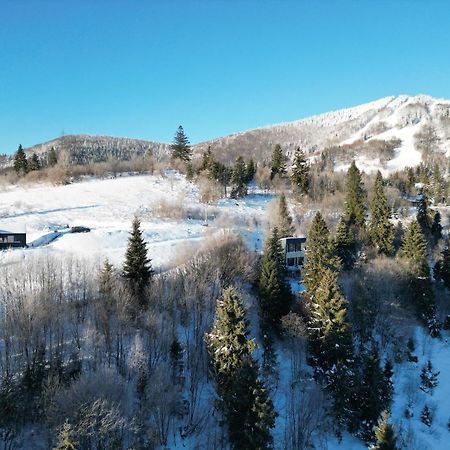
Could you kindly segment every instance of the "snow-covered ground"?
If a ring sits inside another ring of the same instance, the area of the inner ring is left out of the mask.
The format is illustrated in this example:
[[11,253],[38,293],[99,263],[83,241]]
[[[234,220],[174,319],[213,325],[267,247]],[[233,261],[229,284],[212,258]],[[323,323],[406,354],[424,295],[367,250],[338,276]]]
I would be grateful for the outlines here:
[[[132,219],[136,213],[141,217],[141,224],[153,263],[157,270],[163,270],[172,264],[178,254],[195,250],[204,237],[223,228],[232,228],[245,235],[251,249],[260,249],[262,237],[258,226],[264,219],[266,207],[272,199],[272,195],[256,191],[244,199],[238,201],[229,199],[222,200],[208,208],[218,218],[205,227],[203,221],[204,205],[200,203],[197,188],[177,172],[169,171],[163,176],[138,175],[107,179],[91,179],[63,186],[54,186],[47,184],[24,187],[12,186],[0,191],[0,225],[10,228],[26,226],[28,246],[33,244],[33,248],[12,250],[0,252],[0,264],[10,264],[37,253],[80,256],[99,262],[107,257],[115,264],[120,264],[125,252]],[[91,228],[90,233],[70,233],[68,227],[85,226]],[[161,211],[161,204],[171,211],[167,213]],[[182,215],[190,215],[189,211],[194,211],[193,218],[187,218]]]

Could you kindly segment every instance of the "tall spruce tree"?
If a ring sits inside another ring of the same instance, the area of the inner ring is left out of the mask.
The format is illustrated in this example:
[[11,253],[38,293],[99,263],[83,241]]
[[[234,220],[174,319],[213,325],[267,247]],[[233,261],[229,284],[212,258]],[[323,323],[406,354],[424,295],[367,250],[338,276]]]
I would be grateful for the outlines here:
[[41,166],[39,158],[36,153],[33,153],[28,163],[28,167],[29,171],[33,171],[40,170],[41,168]]
[[440,259],[436,263],[434,270],[434,276],[437,281],[442,281],[445,287],[450,291],[450,250],[448,246],[447,246],[442,250]]
[[355,243],[350,231],[348,223],[341,217],[336,227],[335,240],[335,247],[336,255],[341,259],[342,265],[345,270],[349,270],[353,267],[355,260]]
[[431,282],[427,258],[427,245],[420,226],[417,220],[413,220],[408,227],[405,233],[403,243],[398,256],[405,258],[410,262],[409,278],[410,282],[409,285],[411,296],[414,302],[418,315],[428,326],[432,334],[436,334],[436,330],[434,330],[435,322],[435,300]]
[[440,169],[438,164],[435,164],[434,169],[433,167],[432,182],[432,186],[433,200],[435,205],[436,205],[442,202],[443,194],[443,184],[444,184]]
[[58,160],[56,152],[54,147],[52,146],[48,154],[48,166],[51,167],[55,166],[57,164]]
[[286,174],[286,170],[285,157],[283,153],[282,147],[278,144],[276,144],[273,151],[271,159],[271,180],[277,175],[282,177]]
[[393,253],[394,228],[390,220],[391,216],[390,209],[387,203],[387,199],[384,193],[382,176],[380,171],[378,171],[376,177],[373,197],[370,208],[371,215],[368,227],[368,234],[371,241],[377,249],[379,253],[390,255]]
[[279,199],[278,206],[278,222],[279,238],[289,237],[294,235],[295,231],[295,227],[293,225],[293,220],[289,212],[285,195],[281,194]]
[[351,165],[347,172],[346,185],[346,193],[345,210],[344,214],[347,222],[351,225],[355,225],[361,229],[365,228],[366,204],[366,194],[363,187],[361,176],[361,174],[354,161],[353,160]]
[[22,176],[27,174],[28,172],[28,162],[24,151],[22,147],[22,145],[19,145],[18,149],[14,157],[14,164],[13,162],[14,169],[18,176]]
[[308,164],[306,160],[304,152],[299,148],[297,148],[294,155],[293,163],[291,167],[292,174],[291,177],[291,183],[293,187],[294,192],[298,194],[307,194],[309,189],[310,181],[310,169]]
[[256,173],[256,167],[253,159],[252,158],[247,162],[246,167],[246,174],[245,181],[247,184],[251,182],[254,178]]
[[304,265],[303,274],[304,284],[310,296],[314,296],[317,288],[326,269],[330,269],[334,271],[339,271],[340,267],[340,261],[336,254],[334,243],[330,237],[329,230],[320,212],[317,212],[312,222],[308,235],[306,246],[306,260]]
[[381,414],[381,418],[379,419],[377,427],[375,430],[375,435],[376,443],[370,447],[370,450],[398,450],[394,428],[392,426],[388,421],[389,419],[389,415],[386,411]]
[[430,229],[431,239],[431,243],[434,247],[442,237],[442,232],[441,217],[440,212],[436,210],[432,212],[431,226]]
[[286,272],[281,244],[277,228],[275,227],[272,231],[271,235],[266,242],[261,264],[258,287],[260,318],[262,334],[264,335],[273,331],[278,331],[281,317],[289,312],[292,299],[289,285],[286,281]]
[[234,380],[233,385],[225,399],[225,416],[228,424],[229,436],[233,449],[238,450],[268,450],[273,448],[273,440],[270,430],[274,427],[276,415],[272,402],[264,385],[258,378],[258,368],[255,362],[250,358],[246,358],[238,369]]
[[189,141],[186,135],[182,126],[180,125],[178,128],[174,138],[173,144],[171,145],[172,155],[172,159],[179,159],[185,162],[189,162],[191,158],[191,149],[189,145]]
[[244,160],[242,156],[238,156],[235,162],[232,173],[231,182],[232,186],[231,197],[236,198],[244,197],[247,193],[247,186],[246,181],[247,175],[246,168]]
[[420,227],[423,234],[427,237],[430,231],[431,227],[430,213],[428,205],[428,198],[425,191],[418,196],[417,205],[416,219]]
[[130,283],[133,290],[139,297],[139,301],[142,307],[145,302],[144,290],[150,283],[154,274],[151,264],[151,261],[148,255],[146,242],[144,241],[140,227],[140,221],[136,216],[132,223],[132,229],[128,241],[128,245],[125,256],[125,261],[123,267],[123,275]]

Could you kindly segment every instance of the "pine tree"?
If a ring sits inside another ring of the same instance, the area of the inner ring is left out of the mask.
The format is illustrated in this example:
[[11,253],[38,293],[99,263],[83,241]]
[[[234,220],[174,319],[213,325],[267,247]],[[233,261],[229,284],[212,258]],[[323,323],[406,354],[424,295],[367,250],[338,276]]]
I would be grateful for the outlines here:
[[189,145],[189,141],[186,135],[182,126],[180,125],[175,135],[173,143],[171,146],[172,154],[172,159],[179,159],[185,162],[189,162],[191,158],[191,149]]
[[336,227],[335,240],[335,248],[336,254],[340,259],[345,270],[349,270],[353,267],[355,259],[355,243],[351,235],[349,227],[346,221],[341,217]]
[[267,391],[258,377],[258,370],[257,366],[251,358],[246,358],[237,372],[233,385],[225,401],[225,415],[227,420],[230,440],[233,449],[238,450],[244,449],[249,450],[263,450],[273,448],[273,439],[271,435],[270,430],[274,427],[276,415],[274,408]]
[[282,150],[281,146],[278,144],[276,144],[272,154],[271,163],[271,180],[277,175],[283,177],[286,173],[285,157]]
[[448,246],[447,246],[442,250],[440,259],[436,263],[434,270],[434,276],[437,281],[442,281],[445,287],[450,290],[450,250]]
[[331,269],[337,272],[340,268],[340,263],[339,259],[336,255],[333,241],[330,238],[330,234],[327,226],[320,212],[317,212],[313,220],[309,231],[306,250],[306,260],[304,266],[304,283],[307,290],[311,296],[315,295],[316,290],[324,273],[325,269]]
[[427,404],[425,404],[421,412],[421,419],[422,423],[429,427],[432,425],[433,420],[433,416],[431,411]]
[[28,166],[29,171],[33,171],[40,170],[41,168],[41,164],[39,159],[36,153],[33,153],[32,155],[29,163]]
[[76,445],[76,443],[72,436],[73,435],[72,426],[66,421],[63,426],[59,434],[59,441],[57,447],[54,448],[54,450],[77,450]]
[[410,263],[409,277],[410,281],[409,285],[410,293],[416,308],[418,317],[427,325],[432,335],[438,335],[438,330],[435,315],[435,300],[431,282],[427,258],[427,248],[425,239],[417,220],[413,220],[408,227],[404,236],[404,241],[398,256],[408,259]]
[[256,171],[256,167],[253,159],[252,158],[247,162],[246,167],[246,174],[245,181],[247,184],[251,182],[254,178]]
[[371,205],[371,216],[368,228],[368,234],[371,241],[376,247],[379,253],[390,255],[393,253],[394,228],[390,220],[391,216],[389,207],[387,203],[387,199],[384,193],[383,186],[383,179],[379,170],[377,174],[374,187],[374,193]]
[[289,213],[286,198],[284,194],[281,194],[278,205],[278,222],[279,238],[282,238],[292,236],[295,234],[295,228],[293,225],[293,220]]
[[14,158],[14,169],[19,177],[27,174],[28,172],[28,162],[24,151],[21,144],[19,146]]
[[200,171],[208,170],[210,171],[211,170],[214,163],[214,158],[212,154],[211,147],[212,146],[208,146],[207,150],[203,153],[202,159],[202,163],[200,167]]
[[223,398],[232,386],[237,372],[256,347],[254,341],[248,339],[249,329],[248,331],[249,323],[245,316],[245,312],[241,298],[233,287],[224,290],[221,296],[217,302],[216,311],[216,318],[213,324],[212,331],[206,335],[206,339],[208,350],[210,356],[213,375],[215,379],[219,395]]
[[294,155],[293,163],[291,167],[292,174],[291,177],[291,181],[294,191],[298,194],[307,194],[309,189],[310,181],[310,169],[308,164],[306,160],[304,152],[299,148],[297,148]]
[[370,447],[370,450],[400,450],[397,446],[395,432],[394,428],[388,422],[389,418],[389,414],[385,411],[381,415],[378,425],[375,431],[376,444]]
[[421,388],[424,392],[428,393],[432,393],[434,389],[438,384],[438,377],[440,372],[434,372],[431,360],[428,360],[427,364],[423,366],[420,377],[421,379]]
[[55,166],[56,165],[58,161],[56,152],[54,147],[52,146],[48,154],[48,166],[51,167]]
[[139,219],[135,217],[132,224],[132,230],[128,241],[128,245],[125,256],[125,260],[123,268],[123,274],[126,279],[130,281],[132,289],[139,297],[139,301],[142,307],[145,301],[144,291],[151,281],[154,274],[151,264],[151,260],[148,256],[146,243],[143,238]]
[[281,317],[288,313],[292,301],[290,288],[285,279],[286,273],[282,249],[277,228],[275,227],[272,231],[270,238],[266,242],[264,252],[262,258],[258,286],[260,313],[262,334],[264,335],[272,331],[278,331]]
[[365,228],[366,204],[366,195],[362,183],[361,174],[354,161],[353,160],[351,165],[347,172],[346,187],[345,217],[349,225],[355,225],[360,228]]
[[427,237],[431,227],[430,215],[428,205],[428,199],[425,193],[423,193],[418,196],[417,210],[416,215],[416,219],[420,227],[423,234]]
[[232,186],[231,198],[237,198],[243,197],[247,194],[246,173],[246,169],[244,159],[240,155],[236,160],[233,170],[231,180]]
[[440,211],[433,211],[432,215],[431,226],[430,230],[432,241],[432,245],[435,246],[442,237],[442,233],[441,216],[439,212]]
[[111,294],[113,289],[114,269],[112,265],[107,258],[104,262],[103,268],[100,273],[99,282],[100,287],[99,290],[101,294],[107,296]]
[[382,390],[380,399],[384,409],[389,411],[391,406],[394,392],[393,377],[394,372],[393,371],[393,367],[391,361],[387,360],[384,366],[383,373],[383,378],[384,382],[382,386]]

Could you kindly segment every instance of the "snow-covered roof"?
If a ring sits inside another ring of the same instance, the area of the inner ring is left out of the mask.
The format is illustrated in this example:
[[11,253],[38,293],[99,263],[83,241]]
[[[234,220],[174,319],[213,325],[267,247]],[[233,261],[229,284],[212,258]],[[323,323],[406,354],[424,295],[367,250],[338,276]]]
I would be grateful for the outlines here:
[[24,224],[11,224],[5,225],[0,223],[0,234],[17,234],[26,233],[26,225]]

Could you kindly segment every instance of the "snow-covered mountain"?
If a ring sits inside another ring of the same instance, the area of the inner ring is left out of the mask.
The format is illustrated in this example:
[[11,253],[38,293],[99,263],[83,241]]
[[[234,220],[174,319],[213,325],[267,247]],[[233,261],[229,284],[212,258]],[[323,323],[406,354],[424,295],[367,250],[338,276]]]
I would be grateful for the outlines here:
[[[446,154],[450,152],[450,100],[437,99],[424,95],[413,96],[401,95],[388,97],[355,107],[335,111],[292,122],[259,128],[227,136],[197,145],[197,149],[205,148],[209,145],[219,155],[226,154],[236,156],[244,152],[258,159],[268,158],[274,145],[279,143],[290,156],[298,145],[310,155],[316,155],[330,147],[342,147],[343,152],[350,147],[356,150],[371,141],[400,141],[391,161],[387,162],[387,170],[419,164],[421,160],[421,155],[417,148],[415,135],[422,131],[431,130],[437,134],[436,149]],[[377,165],[377,155],[374,154],[372,165]],[[368,160],[366,156],[362,162],[367,164]]]
[[[209,145],[219,159],[230,162],[240,155],[254,158],[258,161],[268,159],[275,144],[280,143],[288,156],[292,156],[294,149],[299,146],[311,157],[317,156],[327,149],[333,149],[336,168],[345,168],[353,157],[364,170],[382,169],[386,172],[419,164],[422,159],[422,150],[418,144],[420,134],[425,134],[432,141],[433,151],[444,154],[450,154],[450,100],[437,99],[424,95],[413,96],[402,95],[388,97],[358,106],[322,114],[301,120],[253,129],[193,145],[194,154],[199,156]],[[69,151],[73,161],[82,162],[104,160],[111,156],[120,159],[129,159],[135,155],[141,155],[150,149],[157,158],[170,152],[169,144],[134,139],[103,136],[71,135],[62,137],[42,144],[36,145],[25,150],[43,155],[53,146],[57,150],[65,149]]]

